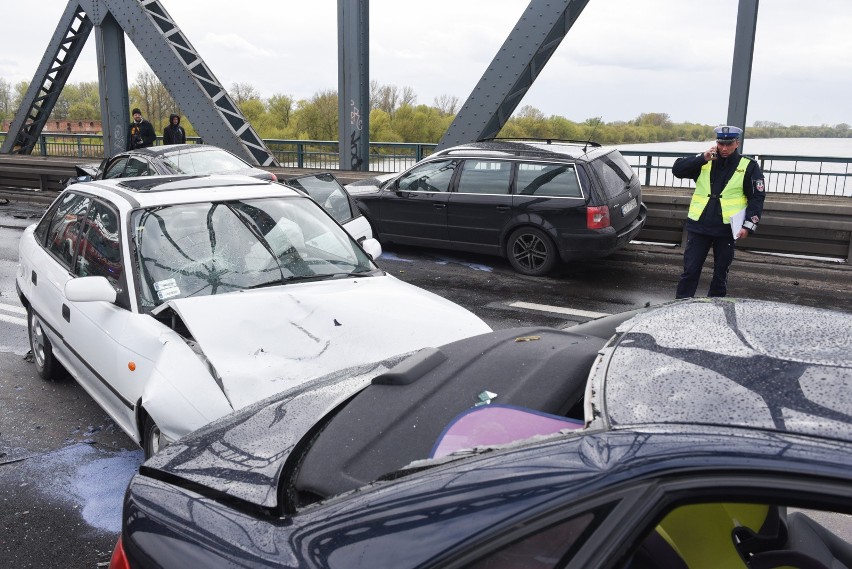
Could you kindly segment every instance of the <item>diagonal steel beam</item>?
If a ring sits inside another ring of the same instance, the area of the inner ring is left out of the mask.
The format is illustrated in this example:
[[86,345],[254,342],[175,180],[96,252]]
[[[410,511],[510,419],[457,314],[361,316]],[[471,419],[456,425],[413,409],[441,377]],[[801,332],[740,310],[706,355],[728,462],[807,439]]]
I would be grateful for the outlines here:
[[159,0],[81,0],[85,5],[99,2],[107,7],[110,13],[187,116],[204,141],[227,149],[254,164],[265,166],[278,166],[275,158],[212,72]]
[[589,0],[531,0],[528,6],[439,143],[436,149],[441,149],[470,141],[496,136],[515,110],[527,91],[584,9]]
[[71,0],[62,15],[52,38],[32,81],[10,126],[0,152],[15,154],[30,154],[38,140],[45,125],[93,27],[92,22],[78,3]]

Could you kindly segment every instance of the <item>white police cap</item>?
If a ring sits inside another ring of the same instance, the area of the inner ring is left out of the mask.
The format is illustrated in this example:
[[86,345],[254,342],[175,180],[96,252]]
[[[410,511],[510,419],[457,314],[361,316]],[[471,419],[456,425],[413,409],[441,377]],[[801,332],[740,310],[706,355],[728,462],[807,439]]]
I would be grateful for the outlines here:
[[717,140],[734,140],[739,138],[743,132],[741,128],[734,126],[729,126],[719,126],[714,129],[714,131]]

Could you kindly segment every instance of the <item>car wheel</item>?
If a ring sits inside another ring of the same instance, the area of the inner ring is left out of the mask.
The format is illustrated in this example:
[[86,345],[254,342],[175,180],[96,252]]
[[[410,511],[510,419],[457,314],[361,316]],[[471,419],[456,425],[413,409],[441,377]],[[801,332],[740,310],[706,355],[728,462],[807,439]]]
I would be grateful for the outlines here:
[[506,247],[506,255],[511,265],[516,271],[526,275],[537,276],[545,275],[553,269],[557,261],[557,255],[556,248],[552,241],[542,230],[532,227],[523,227],[516,230],[510,235]]
[[150,416],[146,416],[143,427],[142,438],[142,444],[146,461],[158,452],[162,448],[166,446],[159,428]]
[[53,378],[54,370],[56,366],[56,361],[52,353],[52,346],[44,331],[41,321],[32,309],[28,309],[28,329],[31,353],[36,367],[37,372],[42,379],[48,380]]

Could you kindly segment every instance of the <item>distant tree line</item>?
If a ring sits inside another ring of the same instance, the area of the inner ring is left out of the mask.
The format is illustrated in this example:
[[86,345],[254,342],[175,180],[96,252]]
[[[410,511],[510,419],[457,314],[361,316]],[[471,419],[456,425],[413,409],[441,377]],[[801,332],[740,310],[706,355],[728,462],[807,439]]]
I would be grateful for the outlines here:
[[[524,106],[506,123],[499,135],[503,137],[592,140],[605,144],[660,142],[685,140],[702,141],[713,137],[713,126],[694,123],[673,123],[667,113],[643,113],[633,120],[605,122],[598,116],[577,122],[558,115],[547,116],[535,107]],[[332,140],[338,139],[338,106],[336,90],[322,90],[307,99],[296,100],[293,96],[278,93],[264,99],[255,87],[247,83],[234,83],[228,93],[261,137],[267,139]],[[380,142],[413,142],[436,143],[451,124],[460,107],[458,98],[450,95],[437,96],[431,105],[417,104],[417,95],[411,87],[399,87],[370,81],[370,140]],[[129,89],[130,106],[140,108],[159,134],[172,113],[179,113],[189,136],[198,135],[167,90],[151,71],[141,71]],[[66,84],[50,117],[57,120],[100,120],[100,101],[97,81]],[[852,138],[852,126],[845,124],[812,126],[786,125],[769,121],[755,121],[746,133],[749,138]],[[13,118],[28,87],[28,81],[12,85],[0,77],[0,121]]]

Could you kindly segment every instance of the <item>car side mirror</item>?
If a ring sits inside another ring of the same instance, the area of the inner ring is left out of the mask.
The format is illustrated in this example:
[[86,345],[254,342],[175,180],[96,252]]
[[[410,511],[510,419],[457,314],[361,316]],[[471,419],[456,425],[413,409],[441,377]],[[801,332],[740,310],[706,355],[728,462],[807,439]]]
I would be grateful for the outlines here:
[[365,252],[374,260],[380,257],[382,253],[382,248],[380,242],[373,238],[369,238],[363,241],[361,245]]
[[85,176],[71,177],[66,182],[66,187],[67,187],[80,182],[88,182],[92,181],[92,176],[86,175]]
[[69,301],[76,302],[86,302],[103,301],[111,303],[115,303],[117,296],[117,292],[105,277],[100,276],[85,277],[73,278],[65,284],[64,292],[65,296]]

